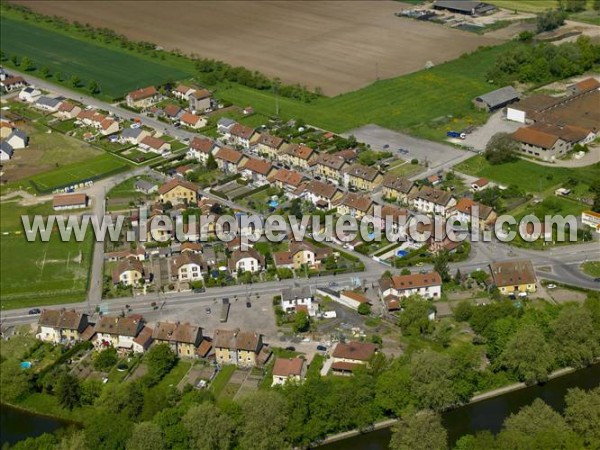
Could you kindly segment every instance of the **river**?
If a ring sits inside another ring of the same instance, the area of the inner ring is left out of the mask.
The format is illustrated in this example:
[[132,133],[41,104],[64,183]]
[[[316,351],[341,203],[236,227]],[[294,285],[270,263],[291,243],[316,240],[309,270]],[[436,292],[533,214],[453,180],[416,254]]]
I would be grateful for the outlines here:
[[[448,431],[450,444],[454,444],[458,438],[466,434],[471,434],[481,430],[489,430],[495,433],[499,431],[505,418],[539,397],[561,413],[565,405],[564,398],[568,389],[576,387],[588,390],[600,385],[600,363],[596,365],[556,378],[541,386],[534,386],[507,393],[496,397],[461,407],[443,414],[443,423]],[[31,436],[37,436],[47,432],[52,432],[69,425],[69,423],[52,417],[41,416],[0,404],[0,447],[6,442],[13,443]],[[391,435],[390,429],[384,429],[318,447],[323,450],[384,450],[388,448]]]
[[[565,406],[565,396],[568,389],[577,387],[588,390],[600,385],[600,363],[595,365],[551,380],[543,385],[538,385],[514,391],[492,398],[464,406],[444,413],[442,417],[443,423],[448,432],[449,441],[452,446],[464,434],[473,434],[478,431],[487,430],[496,433],[500,431],[504,419],[509,415],[517,412],[523,407],[533,402],[536,398],[540,398],[556,410],[562,412]],[[318,448],[321,450],[383,450],[388,449],[392,431],[388,428],[338,441]]]

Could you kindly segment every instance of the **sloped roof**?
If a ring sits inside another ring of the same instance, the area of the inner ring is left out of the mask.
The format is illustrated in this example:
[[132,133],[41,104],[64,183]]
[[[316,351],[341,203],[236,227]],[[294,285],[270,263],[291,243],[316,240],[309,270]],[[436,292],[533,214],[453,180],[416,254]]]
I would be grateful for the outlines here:
[[257,158],[249,158],[247,162],[241,168],[249,171],[263,175],[267,175],[273,168],[272,164],[265,160]]
[[287,377],[292,376],[301,376],[303,367],[305,363],[305,360],[301,358],[276,358],[272,371],[272,374],[275,376]]
[[214,334],[213,345],[216,348],[225,348],[233,350],[241,350],[257,352],[260,350],[261,339],[261,335],[255,332],[241,331],[239,330],[241,329],[229,330],[216,329]]
[[195,192],[198,190],[197,186],[193,183],[189,182],[185,180],[175,178],[160,186],[158,190],[158,194],[164,194],[179,186],[184,187]]
[[405,194],[408,194],[414,185],[414,182],[407,178],[397,176],[392,174],[389,174],[384,177],[383,182],[383,186],[392,189],[396,190]]
[[112,334],[115,335],[136,337],[141,329],[142,325],[142,321],[135,317],[106,316],[102,316],[96,324],[95,329],[96,333]]
[[126,95],[129,97],[134,101],[136,101],[151,97],[158,94],[158,92],[154,86],[151,86],[143,88],[133,91],[130,92]]
[[209,138],[198,137],[194,137],[190,144],[191,148],[202,153],[210,153],[212,149],[213,149],[215,145],[214,141]]
[[222,147],[215,153],[215,158],[224,160],[228,162],[237,164],[241,161],[244,156],[242,153],[228,147]]
[[372,167],[365,166],[360,164],[355,164],[345,170],[348,175],[369,181],[374,181],[380,173],[376,168]]
[[418,273],[407,275],[396,275],[391,278],[391,286],[397,290],[401,290],[419,288],[425,287],[438,286],[442,284],[441,276],[436,272],[432,272],[423,274]]
[[377,350],[377,345],[371,343],[351,341],[347,343],[338,343],[332,355],[335,358],[347,359],[363,361],[369,361]]
[[528,260],[517,260],[519,261],[500,262],[490,264],[490,269],[494,284],[499,287],[512,286],[526,284],[535,284],[537,280],[532,263]]
[[515,131],[512,136],[514,140],[527,144],[546,149],[551,149],[555,145],[559,138],[557,135],[550,134],[530,127],[522,127]]
[[348,192],[342,199],[340,203],[351,208],[364,212],[368,212],[371,207],[374,203],[371,197],[364,195]]
[[38,325],[59,329],[79,329],[84,319],[87,319],[87,315],[73,310],[59,309],[44,309],[41,314],[38,320]]
[[431,202],[442,206],[446,206],[450,202],[453,197],[451,192],[441,190],[433,188],[429,186],[422,186],[420,190],[413,195],[413,198],[417,198]]
[[486,104],[491,108],[499,106],[511,101],[518,100],[520,97],[520,93],[516,89],[511,86],[506,86],[501,88],[487,93],[477,97],[477,101],[478,100]]

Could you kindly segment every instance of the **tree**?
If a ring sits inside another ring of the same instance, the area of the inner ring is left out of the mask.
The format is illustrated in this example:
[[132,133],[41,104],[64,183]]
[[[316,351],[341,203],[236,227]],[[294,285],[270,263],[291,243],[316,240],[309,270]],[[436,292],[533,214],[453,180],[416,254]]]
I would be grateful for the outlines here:
[[565,398],[566,406],[564,413],[565,419],[570,426],[585,442],[588,448],[600,448],[600,427],[597,425],[600,424],[600,386],[587,392],[577,388],[569,390]]
[[548,374],[554,362],[554,354],[547,343],[541,330],[535,326],[527,325],[516,332],[512,338],[511,338],[500,356],[500,365],[514,372],[520,380],[528,384],[533,384],[538,382],[547,380]]
[[216,406],[207,402],[205,402],[189,409],[182,419],[183,424],[188,432],[189,438],[189,448],[195,450],[227,450],[233,447],[234,439],[235,424],[231,417],[224,413]]
[[568,366],[578,368],[583,367],[592,363],[594,359],[599,353],[599,341],[597,333],[595,332],[591,312],[586,308],[571,306],[567,306],[561,310],[558,316],[551,325],[554,341],[557,360],[562,366]]
[[591,185],[589,189],[590,191],[594,196],[593,200],[592,211],[596,212],[600,212],[600,180],[595,180]]
[[405,268],[401,270],[400,275],[411,275],[411,270],[407,268]]
[[81,82],[81,79],[76,75],[72,75],[70,81],[71,85],[76,88],[80,86]]
[[168,344],[164,343],[165,344],[159,344],[152,346],[146,355],[145,359],[148,366],[149,385],[152,385],[159,381],[173,368],[177,361],[177,355],[173,352]]
[[413,295],[403,300],[403,309],[399,315],[398,323],[404,335],[410,335],[428,334],[432,331],[433,327],[432,321],[429,320],[429,316],[431,309],[429,302],[417,295]]
[[68,373],[64,373],[59,379],[56,390],[57,395],[59,402],[62,406],[71,410],[75,407],[80,406],[81,402],[81,386],[77,377]]
[[489,163],[493,165],[498,165],[513,161],[517,158],[515,155],[520,149],[519,143],[513,139],[511,135],[507,133],[501,132],[493,135],[486,145],[484,156]]
[[95,369],[101,371],[107,371],[111,369],[118,361],[117,352],[115,348],[110,347],[97,353],[95,356],[93,364]]
[[376,406],[387,413],[398,416],[413,402],[413,398],[411,384],[411,377],[409,369],[404,359],[395,359],[388,370],[384,371],[377,379],[375,400]]
[[55,448],[58,450],[88,450],[89,447],[86,444],[85,439],[85,435],[84,431],[75,431],[69,435],[65,436],[59,443]]
[[55,79],[60,82],[62,82],[64,78],[63,77],[62,73],[60,72],[56,72],[54,75]]
[[578,12],[586,10],[586,4],[587,0],[559,0],[559,9],[569,12]]
[[289,214],[290,216],[294,216],[299,220],[302,218],[303,214],[302,210],[301,199],[297,198],[293,200],[292,201],[290,205]]
[[163,432],[157,424],[150,422],[142,422],[135,425],[130,438],[128,439],[126,447],[127,450],[161,450],[166,448],[164,436]]
[[30,393],[33,387],[31,381],[31,375],[30,371],[23,370],[18,361],[13,360],[9,360],[2,363],[0,367],[0,399],[5,402],[16,403]]
[[101,90],[99,85],[95,80],[91,80],[88,86],[88,88],[89,92],[93,95],[100,92]]
[[129,419],[123,416],[110,413],[105,410],[99,408],[97,409],[92,409],[86,418],[85,435],[87,448],[98,450],[111,450],[124,448],[132,430],[133,424]]
[[410,361],[410,373],[412,381],[412,392],[420,408],[429,409],[439,411],[453,405],[457,404],[459,399],[454,390],[453,383],[453,367],[452,360],[449,356],[430,350],[423,350],[413,354]]
[[310,326],[310,318],[307,312],[303,311],[296,311],[295,315],[294,320],[293,328],[295,333],[305,332],[309,330]]
[[213,154],[211,153],[209,153],[206,164],[206,168],[209,170],[216,170],[218,166]]
[[447,282],[451,280],[451,276],[449,270],[449,253],[445,250],[439,252],[435,257],[433,263],[434,267],[434,271],[438,273],[441,277],[442,281]]
[[551,31],[556,29],[563,25],[567,15],[566,15],[565,11],[559,10],[548,10],[537,15],[537,32],[540,33],[547,31]]
[[416,414],[410,414],[402,417],[392,429],[393,432],[389,448],[392,450],[443,450],[448,448],[447,439],[447,433],[441,422],[440,416],[430,411],[423,411]]
[[371,312],[371,306],[367,303],[361,303],[358,308],[357,312],[362,315],[369,315]]
[[30,58],[26,57],[23,57],[20,64],[21,68],[25,71],[31,71],[35,69],[34,63],[33,62]]
[[279,450],[287,447],[285,430],[288,420],[287,408],[285,399],[279,394],[273,391],[258,391],[244,398],[240,403],[243,419],[241,427],[241,435],[239,441],[239,447],[243,450]]
[[581,441],[569,427],[563,417],[551,408],[540,399],[536,399],[531,405],[525,407],[505,420],[503,429],[497,437],[498,447],[504,450],[539,449],[566,449],[582,448]]
[[14,65],[18,67],[19,66],[19,62],[18,57],[17,55],[11,55],[10,60],[13,64]]
[[48,67],[46,66],[45,66],[40,69],[40,73],[43,78],[48,78],[50,75],[50,71]]

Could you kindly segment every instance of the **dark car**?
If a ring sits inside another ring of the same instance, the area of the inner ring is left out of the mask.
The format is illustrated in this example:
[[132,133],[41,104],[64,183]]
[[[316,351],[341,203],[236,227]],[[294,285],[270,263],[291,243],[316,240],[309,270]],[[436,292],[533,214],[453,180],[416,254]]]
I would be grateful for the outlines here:
[[596,282],[600,282],[600,277],[596,278],[593,280]]
[[197,288],[193,289],[193,293],[203,293],[205,292],[205,288],[203,287],[199,288]]
[[319,351],[327,351],[327,348],[326,347],[322,345],[319,345],[315,348]]
[[252,305],[251,302],[247,301],[249,302],[246,302],[246,306],[247,308],[251,308]]
[[30,310],[29,309],[28,314],[33,315],[40,314],[41,312],[41,310],[39,308],[35,308]]
[[286,347],[285,350],[290,351],[294,351],[297,349],[293,346],[288,346],[290,347]]

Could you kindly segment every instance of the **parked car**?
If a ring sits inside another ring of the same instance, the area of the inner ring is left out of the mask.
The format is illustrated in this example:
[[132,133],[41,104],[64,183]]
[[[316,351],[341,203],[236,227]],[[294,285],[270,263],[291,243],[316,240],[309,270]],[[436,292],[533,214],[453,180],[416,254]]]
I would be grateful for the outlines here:
[[210,307],[206,307],[205,310],[206,314],[210,315],[211,313],[211,309]]
[[247,301],[246,303],[246,307],[249,308],[251,308],[252,305],[250,301]]
[[203,287],[199,288],[197,288],[193,289],[193,293],[203,293],[207,290]]
[[41,314],[41,310],[38,308],[34,308],[30,310],[29,310],[28,314],[33,315]]
[[289,346],[285,348],[285,350],[290,351],[294,351],[297,349],[293,346]]
[[317,345],[316,349],[319,351],[327,351],[327,348],[325,346],[321,345]]
[[547,289],[554,289],[558,287],[554,284],[548,284],[547,287]]

